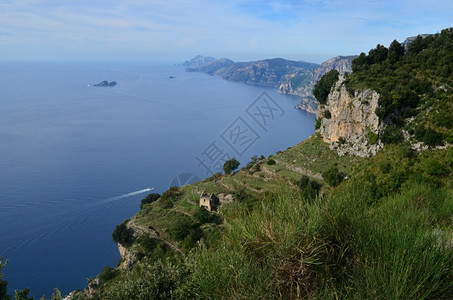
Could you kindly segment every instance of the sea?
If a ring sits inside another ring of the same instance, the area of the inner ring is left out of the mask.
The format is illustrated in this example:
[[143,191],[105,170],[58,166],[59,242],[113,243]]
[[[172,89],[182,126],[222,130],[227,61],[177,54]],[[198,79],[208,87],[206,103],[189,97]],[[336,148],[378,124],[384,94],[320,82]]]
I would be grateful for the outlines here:
[[[0,62],[0,257],[9,261],[2,271],[3,277],[8,283],[8,293],[14,295],[14,290],[28,287],[35,298],[51,294],[56,287],[64,294],[85,287],[89,278],[93,278],[106,266],[116,267],[120,257],[111,235],[116,225],[133,216],[139,209],[140,201],[150,192],[162,193],[172,186],[179,186],[205,178],[220,170],[224,160],[234,157],[244,166],[253,155],[268,156],[300,143],[314,133],[315,115],[294,108],[300,100],[298,97],[278,94],[276,88],[257,86],[231,82],[202,73],[186,72],[183,66],[171,65],[116,63],[20,62]],[[105,80],[118,82],[115,87],[96,87],[92,85]]]

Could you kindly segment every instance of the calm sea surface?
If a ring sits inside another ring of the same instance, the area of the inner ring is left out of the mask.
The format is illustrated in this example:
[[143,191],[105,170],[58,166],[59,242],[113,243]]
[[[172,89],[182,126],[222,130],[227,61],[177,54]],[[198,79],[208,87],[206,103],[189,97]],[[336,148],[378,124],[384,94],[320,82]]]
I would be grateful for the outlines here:
[[[65,294],[72,290],[85,287],[88,277],[95,277],[105,265],[115,266],[119,258],[118,250],[111,237],[111,233],[117,224],[138,212],[140,200],[146,196],[151,186],[160,194],[171,185],[209,176],[207,170],[215,171],[222,158],[236,156],[243,167],[253,155],[269,155],[301,142],[314,132],[314,115],[294,109],[298,98],[280,95],[273,89],[229,82],[217,77],[199,73],[187,73],[182,66],[110,64],[0,63],[0,255],[10,261],[3,271],[4,278],[9,284],[9,293],[29,286],[34,297],[49,296],[56,286]],[[117,81],[118,85],[112,88],[87,86],[104,80]]]

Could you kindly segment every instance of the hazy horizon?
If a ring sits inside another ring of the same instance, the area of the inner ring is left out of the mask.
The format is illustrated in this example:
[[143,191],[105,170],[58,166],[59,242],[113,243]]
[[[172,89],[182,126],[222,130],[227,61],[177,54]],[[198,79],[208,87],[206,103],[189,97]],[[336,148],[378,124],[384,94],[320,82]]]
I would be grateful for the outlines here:
[[173,1],[98,1],[94,3],[83,1],[28,0],[19,2],[7,0],[0,2],[0,61],[90,61],[109,62],[113,61],[159,63],[181,63],[197,55],[212,56],[217,58],[226,57],[236,61],[248,61],[279,57],[287,59],[319,63],[338,55],[357,55],[374,47],[379,43],[388,46],[395,38],[401,42],[407,37],[425,33],[435,33],[452,26],[453,2],[444,0],[422,1],[317,1],[313,0],[299,1],[196,1],[179,0]]

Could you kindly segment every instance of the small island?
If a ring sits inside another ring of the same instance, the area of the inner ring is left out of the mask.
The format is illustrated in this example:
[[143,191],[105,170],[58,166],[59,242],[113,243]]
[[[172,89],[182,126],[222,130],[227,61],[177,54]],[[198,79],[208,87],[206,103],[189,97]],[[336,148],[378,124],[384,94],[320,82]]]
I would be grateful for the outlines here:
[[112,87],[117,85],[117,83],[118,82],[114,81],[109,82],[105,80],[97,84],[92,85],[94,86],[103,87]]

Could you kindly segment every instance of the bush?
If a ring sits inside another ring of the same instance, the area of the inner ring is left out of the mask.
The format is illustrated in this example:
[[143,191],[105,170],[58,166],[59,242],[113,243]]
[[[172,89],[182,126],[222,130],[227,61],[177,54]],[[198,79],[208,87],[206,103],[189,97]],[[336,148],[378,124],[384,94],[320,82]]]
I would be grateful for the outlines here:
[[141,200],[140,209],[142,209],[145,204],[148,204],[153,202],[160,198],[161,195],[157,193],[152,193],[148,195],[143,199]]
[[101,275],[100,273],[99,278],[101,282],[105,282],[110,280],[116,277],[117,275],[117,270],[108,266],[105,266],[102,270]]
[[196,218],[198,222],[202,224],[209,223],[213,223],[217,224],[221,223],[221,220],[219,215],[210,212],[203,207],[199,207],[194,217]]
[[334,187],[338,185],[342,182],[344,178],[344,174],[343,173],[339,171],[338,167],[334,166],[330,168],[322,173],[323,178],[330,186]]
[[116,227],[112,234],[112,237],[115,242],[120,244],[125,247],[128,247],[133,243],[134,239],[133,231],[130,227],[129,229],[126,224],[129,220],[127,220],[122,223],[116,226]]
[[321,125],[322,121],[322,118],[317,118],[315,122],[315,130],[319,129]]
[[375,133],[371,131],[372,130],[368,127],[366,128],[367,130],[367,138],[368,144],[372,145],[376,144],[376,143],[378,139],[378,134]]
[[316,181],[312,180],[307,176],[303,175],[301,179],[299,180],[298,185],[301,191],[301,194],[303,198],[311,199],[315,199],[318,195],[322,185]]
[[446,165],[433,158],[434,159],[428,159],[425,164],[424,166],[427,173],[432,176],[439,177],[448,175],[448,169]]
[[275,165],[276,163],[277,162],[273,159],[269,159],[267,162],[267,165]]
[[323,114],[324,118],[329,119],[331,118],[331,112],[328,110],[324,110]]
[[401,143],[404,139],[403,135],[400,129],[392,126],[387,126],[384,130],[381,136],[381,139],[384,144],[396,144]]
[[443,135],[438,132],[430,128],[428,128],[425,133],[423,137],[423,142],[427,145],[431,147],[434,146],[442,145],[443,143]]

